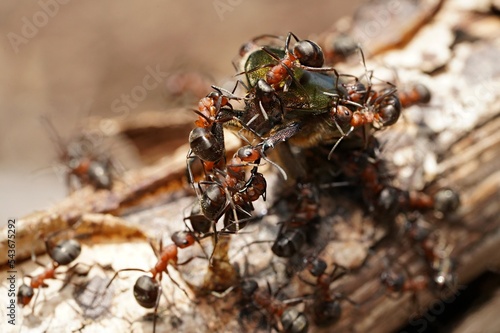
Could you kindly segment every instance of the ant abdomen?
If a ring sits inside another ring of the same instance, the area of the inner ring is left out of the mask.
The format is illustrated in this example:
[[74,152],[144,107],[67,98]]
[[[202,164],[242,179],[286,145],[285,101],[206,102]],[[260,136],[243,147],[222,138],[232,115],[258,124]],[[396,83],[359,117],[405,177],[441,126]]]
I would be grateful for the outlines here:
[[390,126],[396,123],[400,116],[401,112],[401,104],[399,98],[394,94],[389,94],[383,98],[378,109],[377,116],[381,122],[383,126]]
[[324,63],[324,57],[323,52],[320,46],[314,42],[307,40],[301,40],[296,43],[293,48],[293,53],[297,58],[302,65],[310,67],[322,67]]
[[272,247],[273,253],[280,257],[290,257],[299,251],[302,246],[306,240],[306,236],[302,230],[296,228],[294,229],[288,230],[283,233],[279,235]]
[[224,152],[224,143],[217,139],[216,136],[211,133],[209,129],[201,127],[195,127],[191,132],[189,136],[189,140],[190,146],[195,155],[204,161],[212,162],[216,162],[223,158]]
[[158,281],[145,274],[137,279],[133,289],[134,296],[138,304],[145,308],[149,309],[154,308],[157,304],[160,290],[160,286]]
[[79,242],[73,239],[69,239],[60,242],[53,247],[49,249],[49,256],[59,265],[67,265],[72,262],[80,255],[81,251],[81,246]]
[[223,190],[220,185],[214,184],[210,184],[203,193],[200,201],[201,209],[204,215],[209,219],[214,220],[218,218],[220,213],[223,209],[226,202],[226,198],[225,194]]

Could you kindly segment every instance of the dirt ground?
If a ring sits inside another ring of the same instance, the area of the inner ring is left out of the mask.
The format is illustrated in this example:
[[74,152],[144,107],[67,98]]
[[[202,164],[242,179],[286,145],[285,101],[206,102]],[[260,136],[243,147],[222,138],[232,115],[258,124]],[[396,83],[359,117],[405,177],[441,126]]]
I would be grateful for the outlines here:
[[64,181],[54,172],[56,150],[40,120],[41,116],[49,116],[63,139],[75,135],[76,125],[90,115],[123,116],[116,101],[124,94],[130,94],[134,87],[143,85],[144,78],[152,71],[160,72],[145,96],[127,111],[134,112],[145,110],[167,110],[169,106],[165,99],[165,80],[170,73],[180,70],[196,71],[214,78],[213,84],[235,73],[231,62],[242,43],[257,35],[266,33],[283,35],[292,30],[300,37],[320,32],[330,27],[340,17],[348,14],[359,4],[360,0],[350,2],[321,0],[307,6],[303,1],[253,1],[237,0],[191,1],[165,1],[155,0],[145,3],[104,0],[79,2],[67,0],[42,0],[32,3],[8,1],[0,3],[0,33],[2,37],[0,55],[2,74],[0,78],[0,185],[0,225],[4,225],[8,218],[17,218],[55,202],[65,195]]

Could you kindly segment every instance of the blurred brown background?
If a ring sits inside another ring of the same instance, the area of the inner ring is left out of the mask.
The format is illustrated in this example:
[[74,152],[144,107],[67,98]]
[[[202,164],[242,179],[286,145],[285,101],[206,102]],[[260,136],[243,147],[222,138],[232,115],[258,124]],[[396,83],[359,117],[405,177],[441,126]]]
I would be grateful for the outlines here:
[[[105,0],[95,1],[41,0],[32,2],[3,1],[0,5],[2,43],[0,53],[2,72],[0,79],[0,198],[1,224],[6,223],[7,218],[17,218],[55,202],[64,196],[66,191],[63,179],[58,178],[53,168],[56,164],[56,150],[40,120],[41,115],[49,117],[64,140],[74,136],[77,124],[83,122],[88,115],[120,116],[117,106],[124,106],[123,101],[112,103],[124,94],[130,94],[134,87],[142,86],[144,77],[152,70],[158,69],[163,73],[170,73],[180,70],[196,71],[215,78],[213,84],[222,78],[235,74],[231,62],[242,43],[257,35],[265,33],[284,35],[290,30],[302,38],[327,29],[340,17],[351,13],[362,0],[346,2],[322,0],[307,4],[303,1],[226,0],[204,1],[168,1],[128,2]],[[130,109],[130,113],[145,110],[167,110],[169,105],[165,98],[165,82],[161,81]]]

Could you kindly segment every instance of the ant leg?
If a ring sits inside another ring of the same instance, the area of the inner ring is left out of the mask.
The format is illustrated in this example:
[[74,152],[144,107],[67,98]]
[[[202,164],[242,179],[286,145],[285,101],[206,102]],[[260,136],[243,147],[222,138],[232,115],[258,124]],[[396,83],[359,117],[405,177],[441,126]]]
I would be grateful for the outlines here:
[[[165,270],[165,272],[172,282],[182,291],[191,302],[196,303],[197,301],[192,299],[184,288],[182,288],[178,282],[174,279],[173,279],[168,270],[168,266]],[[187,263],[186,261],[185,263]]]
[[115,273],[112,278],[108,283],[106,286],[106,290],[111,285],[115,278],[117,278],[120,272],[129,271],[137,271],[147,273],[149,273],[150,272],[142,269],[134,268],[124,268],[126,269],[122,269],[116,272]]

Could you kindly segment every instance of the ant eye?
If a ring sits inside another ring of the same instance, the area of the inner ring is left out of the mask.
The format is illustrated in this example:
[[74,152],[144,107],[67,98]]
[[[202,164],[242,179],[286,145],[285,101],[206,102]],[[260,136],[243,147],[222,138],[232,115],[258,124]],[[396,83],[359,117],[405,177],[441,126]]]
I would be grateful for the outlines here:
[[332,114],[334,120],[340,123],[349,123],[351,120],[353,115],[352,111],[348,108],[344,106],[340,105],[333,107]]
[[313,42],[309,40],[303,40],[296,43],[293,49],[293,54],[298,58],[300,63],[305,66],[312,67],[322,67],[324,63],[324,57],[323,52],[320,46]]

